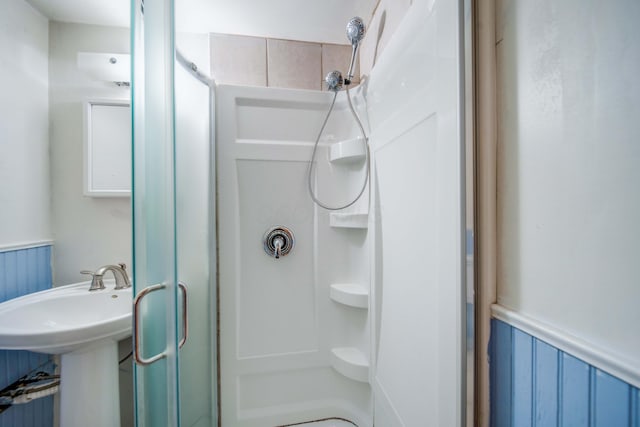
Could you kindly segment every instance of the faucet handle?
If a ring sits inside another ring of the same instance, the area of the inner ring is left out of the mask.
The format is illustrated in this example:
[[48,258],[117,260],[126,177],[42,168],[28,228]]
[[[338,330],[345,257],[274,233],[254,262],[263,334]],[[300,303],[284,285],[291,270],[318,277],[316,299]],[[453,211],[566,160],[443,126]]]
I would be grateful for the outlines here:
[[279,259],[289,253],[294,248],[295,240],[292,231],[286,227],[280,226],[269,228],[263,237],[263,243],[265,252],[276,259]]
[[[126,266],[126,264],[122,262],[118,264],[122,271],[121,271],[123,279],[123,284],[120,286],[118,286],[118,283],[116,283],[116,289],[120,289],[127,288],[132,286],[132,284],[127,273]],[[118,281],[116,277],[116,282],[119,282]]]
[[273,240],[274,250],[274,255],[275,259],[279,259],[282,253],[282,249],[283,249],[285,245],[285,241],[283,237],[281,235],[277,235]]
[[79,273],[83,274],[87,274],[92,276],[91,287],[90,285],[89,291],[100,290],[105,289],[105,286],[103,280],[103,276],[102,274],[98,274],[92,271],[84,270],[83,270]]

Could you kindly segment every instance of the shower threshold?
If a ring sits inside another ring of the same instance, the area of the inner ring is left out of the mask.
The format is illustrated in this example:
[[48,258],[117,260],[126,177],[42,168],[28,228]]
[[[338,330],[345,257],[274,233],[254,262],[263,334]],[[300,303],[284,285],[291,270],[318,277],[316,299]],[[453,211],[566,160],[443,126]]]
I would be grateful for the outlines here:
[[345,419],[339,418],[328,418],[319,420],[305,422],[280,426],[277,427],[292,427],[296,426],[307,427],[349,427],[358,426],[352,422]]

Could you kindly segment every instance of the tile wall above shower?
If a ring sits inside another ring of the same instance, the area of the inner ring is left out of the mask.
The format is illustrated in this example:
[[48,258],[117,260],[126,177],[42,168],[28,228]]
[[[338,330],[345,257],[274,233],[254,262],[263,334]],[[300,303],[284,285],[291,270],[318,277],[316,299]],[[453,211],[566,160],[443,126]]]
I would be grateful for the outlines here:
[[[334,44],[214,33],[210,33],[211,72],[218,83],[227,84],[319,90],[325,90],[324,75],[333,70],[339,70],[345,75],[348,69],[351,55],[351,47],[345,38],[345,44]],[[367,27],[366,34],[362,42],[356,67],[354,81],[356,85],[370,74],[378,58],[416,0],[378,0],[371,15],[367,14],[362,15]]]
[[[210,33],[211,65],[212,74],[218,84],[227,84],[317,90],[324,90],[324,76],[335,68],[346,74],[351,56],[351,47],[347,45],[330,44],[245,36]],[[359,77],[355,77],[354,84],[359,84]],[[360,75],[358,68],[356,68],[356,76]]]

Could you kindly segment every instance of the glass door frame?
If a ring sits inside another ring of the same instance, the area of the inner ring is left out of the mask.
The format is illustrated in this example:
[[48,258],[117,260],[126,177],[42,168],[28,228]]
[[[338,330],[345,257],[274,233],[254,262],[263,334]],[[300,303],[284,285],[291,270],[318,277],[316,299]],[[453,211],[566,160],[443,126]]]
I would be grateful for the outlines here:
[[135,426],[169,427],[180,426],[179,372],[178,353],[179,342],[178,291],[176,247],[175,164],[175,111],[174,76],[175,52],[174,29],[174,0],[131,0],[132,103],[133,179],[132,187],[133,221],[134,307],[134,380]]

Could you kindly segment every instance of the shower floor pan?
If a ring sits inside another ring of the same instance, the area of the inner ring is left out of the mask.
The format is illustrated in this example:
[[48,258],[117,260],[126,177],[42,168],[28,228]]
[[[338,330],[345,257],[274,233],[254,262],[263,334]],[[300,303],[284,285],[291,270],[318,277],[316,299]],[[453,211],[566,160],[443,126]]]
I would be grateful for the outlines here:
[[341,419],[335,418],[328,419],[313,421],[305,422],[303,423],[291,424],[283,426],[278,427],[292,427],[296,426],[307,427],[353,427],[357,425],[349,421]]

